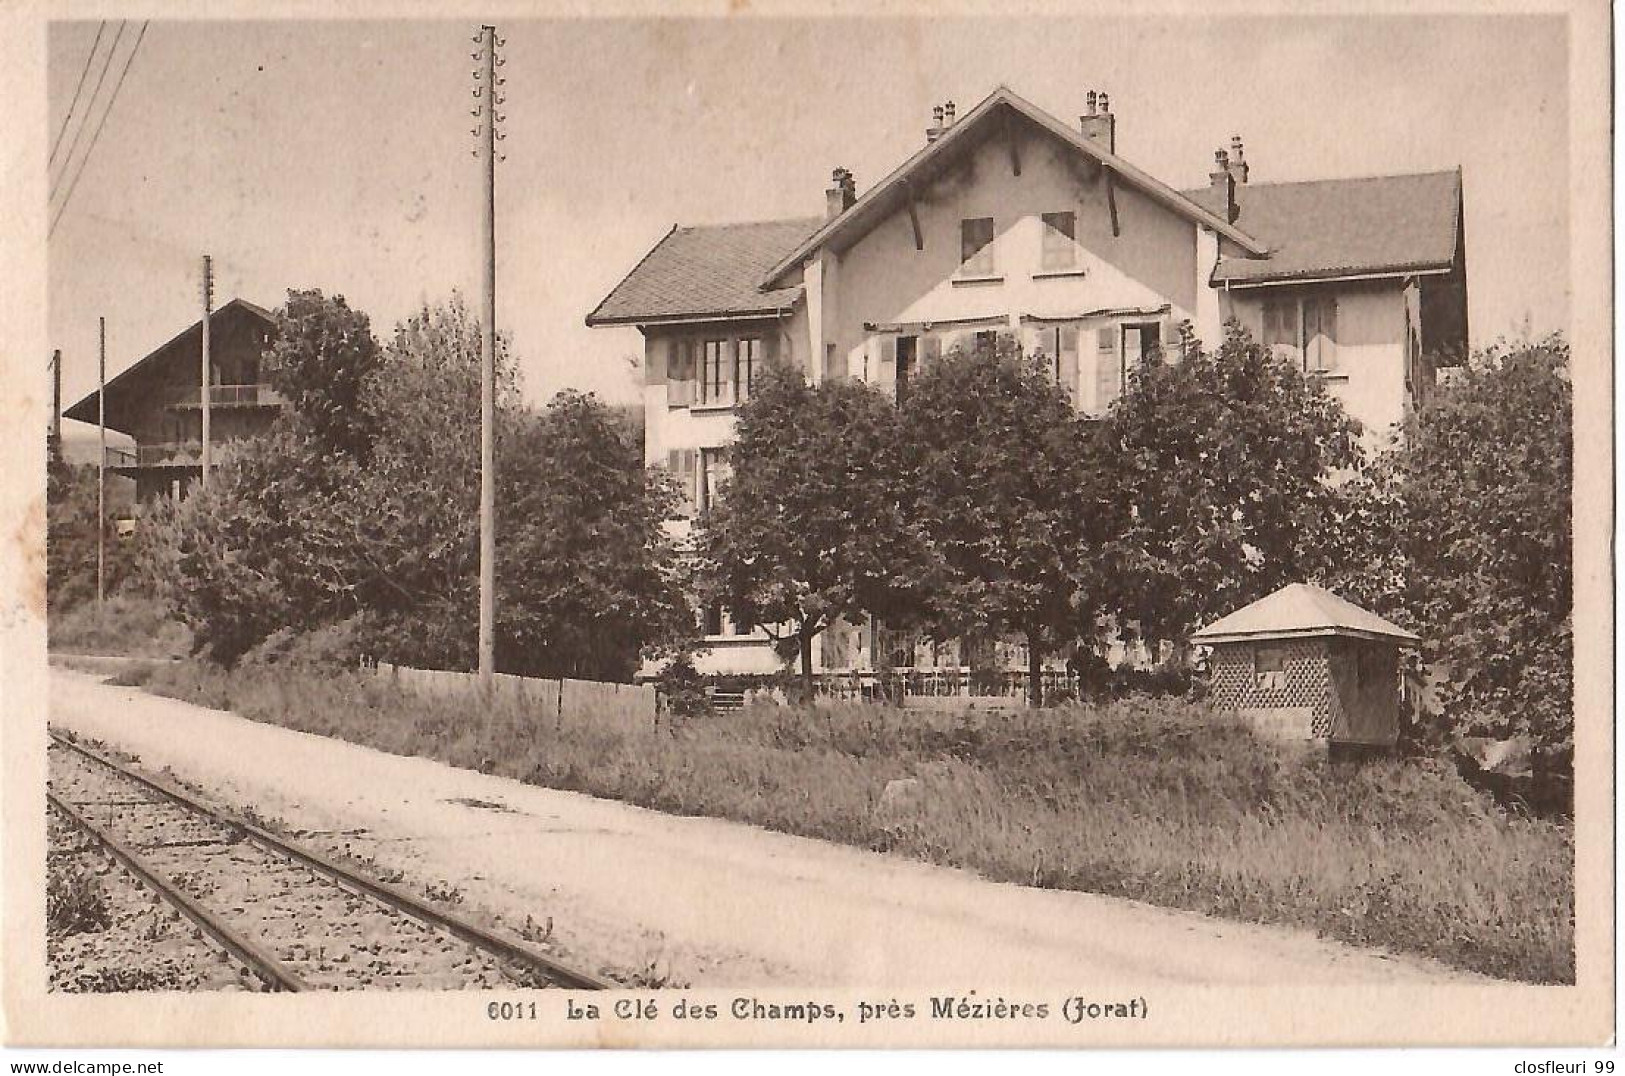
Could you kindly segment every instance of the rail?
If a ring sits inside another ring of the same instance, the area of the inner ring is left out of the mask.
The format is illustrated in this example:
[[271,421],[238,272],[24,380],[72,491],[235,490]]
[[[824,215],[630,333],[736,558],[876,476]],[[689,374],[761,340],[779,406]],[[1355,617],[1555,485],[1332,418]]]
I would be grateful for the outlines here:
[[594,974],[571,968],[526,945],[438,909],[399,888],[355,872],[314,851],[294,845],[245,819],[204,804],[171,783],[132,769],[53,730],[49,733],[53,741],[200,815],[240,830],[247,838],[269,852],[291,859],[345,887],[359,890],[389,907],[447,932],[515,964],[527,966],[560,985],[575,989],[612,989],[616,985]]
[[73,824],[90,836],[135,875],[205,934],[212,938],[275,991],[297,992],[307,989],[302,980],[283,963],[199,905],[167,878],[126,845],[87,819],[65,800],[48,791],[48,802]]

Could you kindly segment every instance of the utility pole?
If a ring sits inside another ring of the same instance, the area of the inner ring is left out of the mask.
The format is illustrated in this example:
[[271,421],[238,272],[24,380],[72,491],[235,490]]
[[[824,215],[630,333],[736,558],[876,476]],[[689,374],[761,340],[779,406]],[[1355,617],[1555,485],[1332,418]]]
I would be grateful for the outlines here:
[[48,443],[48,458],[53,466],[60,459],[61,440],[61,349],[55,349],[50,362],[52,377],[52,396]]
[[495,476],[494,423],[496,319],[495,314],[495,196],[496,142],[503,137],[496,128],[504,118],[497,110],[503,100],[498,94],[497,67],[501,65],[496,52],[502,44],[493,25],[484,25],[474,41],[483,47],[472,57],[482,65],[475,73],[477,84],[472,93],[479,103],[471,113],[482,122],[473,130],[481,145],[473,152],[477,158],[483,156],[484,199],[482,226],[484,272],[481,338],[481,457],[478,658],[478,687],[483,704],[490,706],[494,678],[495,566],[496,557],[494,507]]
[[97,596],[98,610],[105,603],[105,546],[106,442],[105,401],[106,379],[106,346],[105,317],[99,317],[98,418],[100,449],[98,460],[97,564]]
[[211,464],[211,393],[210,326],[212,299],[212,268],[210,255],[204,254],[202,258],[201,288],[203,312],[201,327],[201,373],[200,396],[201,418],[201,477],[200,486],[206,488],[209,477]]

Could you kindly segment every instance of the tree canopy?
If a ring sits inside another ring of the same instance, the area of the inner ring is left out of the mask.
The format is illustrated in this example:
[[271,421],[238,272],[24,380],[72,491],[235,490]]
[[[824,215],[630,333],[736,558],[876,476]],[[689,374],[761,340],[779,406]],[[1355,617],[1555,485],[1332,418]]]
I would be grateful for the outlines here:
[[1119,583],[1116,607],[1147,642],[1181,645],[1197,627],[1289,583],[1312,577],[1321,567],[1319,551],[1341,502],[1337,484],[1356,475],[1363,461],[1357,425],[1314,379],[1275,358],[1233,323],[1217,352],[1190,347],[1175,361],[1159,355],[1144,362],[1104,422],[1105,462],[1127,510],[1127,527],[1114,547]]
[[901,608],[920,549],[911,499],[912,468],[901,442],[897,413],[887,397],[862,382],[829,379],[813,387],[786,363],[767,364],[737,415],[736,437],[726,452],[731,474],[717,501],[701,514],[696,532],[701,602],[722,603],[739,618],[772,633],[800,663],[804,691],[812,690],[812,639],[836,621],[869,612],[884,616]]
[[1101,457],[1098,431],[1074,413],[1069,397],[1040,363],[1027,359],[1012,340],[1002,337],[997,347],[952,351],[913,377],[902,412],[909,448],[916,455],[917,493],[912,503],[930,549],[919,581],[920,613],[930,635],[939,638],[1020,634],[1028,641],[1029,700],[1037,706],[1042,700],[1041,672],[1046,657],[1076,639],[1096,637],[1105,596],[1103,555],[1120,516]]

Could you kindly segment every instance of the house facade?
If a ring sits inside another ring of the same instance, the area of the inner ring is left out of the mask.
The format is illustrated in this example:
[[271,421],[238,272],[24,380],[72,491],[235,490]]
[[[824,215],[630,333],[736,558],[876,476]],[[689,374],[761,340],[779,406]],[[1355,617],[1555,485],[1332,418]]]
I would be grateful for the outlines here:
[[[201,476],[203,420],[202,409],[202,323],[201,319],[106,383],[106,427],[129,435],[136,442],[132,448],[108,447],[106,465],[112,472],[134,480],[138,502],[161,496],[183,497]],[[261,355],[271,342],[276,320],[268,310],[236,298],[213,312],[210,319],[209,431],[211,448],[266,432],[286,403],[262,377]],[[63,412],[67,417],[93,424],[98,423],[98,393],[91,393]]]
[[[1283,358],[1321,380],[1378,444],[1422,403],[1433,381],[1432,356],[1462,352],[1467,335],[1461,172],[1276,184],[1254,182],[1239,138],[1216,153],[1208,187],[1177,191],[1118,155],[1117,120],[1106,94],[1089,93],[1077,123],[1064,122],[1002,87],[960,117],[950,103],[936,109],[920,148],[861,197],[851,173],[835,169],[821,217],[672,229],[586,319],[593,326],[636,326],[644,336],[645,461],[678,474],[691,511],[702,511],[726,478],[725,448],[733,438],[733,414],[763,362],[791,361],[811,380],[854,377],[900,399],[912,375],[943,352],[1010,334],[1030,353],[1042,352],[1081,414],[1103,415],[1120,395],[1139,361],[1177,341],[1186,322],[1207,346],[1216,346],[1232,318]],[[870,625],[833,629],[814,655],[827,670],[957,659],[908,644],[901,652]],[[771,671],[779,665],[762,637],[718,612],[707,616],[708,667],[723,672]]]

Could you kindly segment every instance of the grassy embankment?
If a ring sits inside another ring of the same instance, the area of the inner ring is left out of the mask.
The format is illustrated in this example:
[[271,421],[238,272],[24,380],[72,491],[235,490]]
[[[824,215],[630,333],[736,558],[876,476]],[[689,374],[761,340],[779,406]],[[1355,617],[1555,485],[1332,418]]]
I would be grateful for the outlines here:
[[65,610],[52,609],[47,620],[48,644],[51,652],[64,654],[158,658],[182,657],[190,651],[191,634],[186,627],[172,618],[163,604],[152,599],[127,595],[113,595],[100,607],[93,601],[86,601]]
[[[249,664],[232,672],[190,662],[149,670],[148,689],[288,727],[679,814],[719,817],[974,870],[1001,881],[1114,895],[1248,921],[1294,925],[1349,942],[1423,954],[1492,976],[1543,982],[1573,982],[1573,835],[1565,824],[1509,817],[1451,773],[1425,763],[1390,761],[1344,766],[1266,742],[1190,703],[1150,698],[967,720],[871,707],[761,708],[630,734],[547,714],[542,720],[506,709],[483,723],[463,707],[402,696],[379,679]],[[889,780],[918,778],[901,803],[880,803]]]

